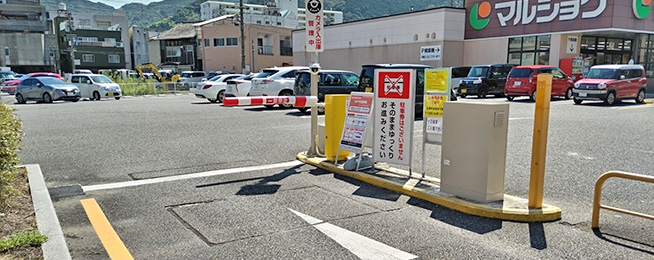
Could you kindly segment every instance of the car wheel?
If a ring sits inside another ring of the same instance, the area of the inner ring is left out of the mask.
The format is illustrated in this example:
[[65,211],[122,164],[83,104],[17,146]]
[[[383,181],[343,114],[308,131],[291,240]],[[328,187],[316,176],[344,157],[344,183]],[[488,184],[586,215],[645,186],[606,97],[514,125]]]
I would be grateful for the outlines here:
[[503,97],[506,95],[503,93],[498,93],[500,94],[495,94],[495,97]]
[[573,98],[574,103],[578,105],[582,103],[583,100],[575,98]]
[[[280,96],[285,96],[283,97],[289,96],[293,96],[292,92],[287,90],[280,92]],[[283,105],[279,105],[280,107],[285,108],[292,108],[293,106],[293,104],[285,104]]]
[[44,93],[43,96],[43,102],[47,103],[51,103],[53,102],[52,98],[49,93]]
[[226,91],[222,90],[217,94],[217,102],[222,103],[223,103],[223,101],[225,96],[225,92]]
[[465,99],[467,96],[466,94],[461,94],[460,97]]
[[272,109],[274,106],[275,105],[263,105],[268,109]]
[[566,90],[565,97],[564,96],[565,100],[569,100],[573,97],[573,93],[572,88],[569,88]]
[[101,98],[100,93],[96,91],[93,93],[93,99],[96,100],[100,100]]
[[301,113],[305,113],[306,114],[308,110],[308,108],[298,108],[298,109]]
[[115,97],[115,100],[120,100],[121,97]]
[[16,94],[16,102],[19,104],[25,104],[26,102],[26,101],[22,95],[20,94]]
[[318,106],[317,109],[318,114],[324,114],[325,112],[325,107],[323,106]]
[[212,103],[215,103],[219,100],[216,99],[206,99]]
[[71,100],[73,103],[74,101],[74,103],[79,101],[79,99],[73,99],[75,100]]
[[644,89],[640,89],[635,99],[635,102],[638,103],[643,103],[645,99],[645,91]]
[[507,94],[506,98],[507,100],[512,101],[513,101],[515,97],[513,96],[508,96]]
[[614,105],[616,102],[616,97],[614,92],[609,92],[604,100],[604,104],[609,105]]
[[530,101],[535,102],[537,94],[537,90],[534,90],[530,96],[529,99]]
[[484,86],[480,88],[477,96],[479,97],[477,98],[486,98],[486,97],[488,94],[488,88]]

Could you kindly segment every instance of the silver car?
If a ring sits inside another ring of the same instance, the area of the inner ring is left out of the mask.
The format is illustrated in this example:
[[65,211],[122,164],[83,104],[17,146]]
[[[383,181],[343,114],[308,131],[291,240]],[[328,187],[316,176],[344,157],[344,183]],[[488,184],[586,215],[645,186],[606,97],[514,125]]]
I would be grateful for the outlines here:
[[81,97],[79,89],[74,85],[65,82],[59,79],[51,77],[33,77],[24,80],[17,86],[15,95],[17,103],[22,104],[29,100],[40,101],[47,103],[51,103],[56,100],[63,100],[75,102],[79,101]]

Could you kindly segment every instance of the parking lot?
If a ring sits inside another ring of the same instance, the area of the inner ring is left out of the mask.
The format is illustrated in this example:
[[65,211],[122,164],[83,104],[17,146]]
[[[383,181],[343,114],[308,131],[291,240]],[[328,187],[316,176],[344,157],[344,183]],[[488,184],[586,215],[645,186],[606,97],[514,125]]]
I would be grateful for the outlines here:
[[[607,107],[598,102],[586,102],[577,106],[570,100],[554,99],[551,105],[544,202],[560,207],[563,212],[561,220],[553,223],[535,224],[516,223],[469,216],[451,210],[298,163],[294,156],[309,147],[310,118],[296,109],[253,107],[229,108],[187,95],[156,97],[127,97],[118,101],[112,100],[13,105],[23,121],[25,134],[20,155],[22,164],[40,164],[71,252],[74,259],[107,259],[107,255],[80,204],[80,199],[95,198],[134,259],[380,259],[374,254],[382,254],[392,259],[495,258],[509,259],[614,258],[645,259],[654,255],[654,225],[649,221],[603,210],[598,233],[589,228],[594,183],[598,176],[611,169],[653,175],[654,143],[650,133],[654,124],[654,105],[629,102]],[[533,102],[516,98],[512,103],[503,98],[465,98],[456,102],[475,102],[510,103],[507,166],[505,180],[505,193],[526,198],[528,191],[534,108]],[[650,214],[654,213],[654,186],[630,181],[611,180],[605,187],[603,203]],[[427,150],[427,176],[440,177],[440,148],[431,144]],[[413,162],[419,170],[422,121],[416,121]]]

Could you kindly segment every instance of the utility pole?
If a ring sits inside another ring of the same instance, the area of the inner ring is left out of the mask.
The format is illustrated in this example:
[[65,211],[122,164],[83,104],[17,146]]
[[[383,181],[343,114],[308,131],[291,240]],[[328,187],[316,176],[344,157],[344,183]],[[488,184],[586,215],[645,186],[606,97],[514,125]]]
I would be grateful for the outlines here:
[[[244,11],[243,0],[239,0],[240,8],[240,13],[239,17],[240,23],[240,33],[241,57],[241,73],[244,73],[245,67],[245,44],[244,23]],[[251,65],[254,66],[254,64]]]

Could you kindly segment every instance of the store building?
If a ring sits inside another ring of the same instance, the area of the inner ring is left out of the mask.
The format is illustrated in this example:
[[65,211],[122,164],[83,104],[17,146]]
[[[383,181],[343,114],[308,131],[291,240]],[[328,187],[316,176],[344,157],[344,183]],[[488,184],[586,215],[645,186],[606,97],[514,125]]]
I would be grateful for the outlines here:
[[[654,15],[652,1],[632,0],[547,0],[543,1],[515,0],[466,0],[464,9],[442,8],[329,26],[324,30],[325,50],[320,59],[321,65],[327,68],[357,69],[355,64],[374,63],[420,63],[435,66],[452,66],[496,63],[533,64],[546,64],[559,66],[563,63],[579,57],[583,58],[587,66],[602,64],[625,64],[631,61],[646,68],[648,77],[654,77]],[[305,53],[305,30],[297,30],[293,32],[294,50],[294,64],[305,65],[313,61],[313,54]],[[429,46],[440,46],[441,52],[437,60],[424,60],[421,50]],[[653,94],[654,87],[647,90]],[[650,85],[654,85],[654,80],[650,80]]]

